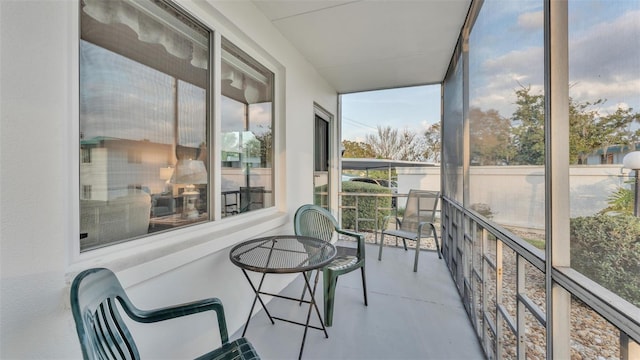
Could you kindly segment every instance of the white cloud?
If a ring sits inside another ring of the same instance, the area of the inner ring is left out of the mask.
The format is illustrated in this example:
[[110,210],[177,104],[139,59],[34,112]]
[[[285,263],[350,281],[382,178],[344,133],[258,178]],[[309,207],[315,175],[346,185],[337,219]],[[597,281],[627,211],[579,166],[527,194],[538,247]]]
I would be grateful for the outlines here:
[[517,22],[519,26],[525,30],[532,30],[537,31],[543,28],[544,19],[542,10],[539,11],[524,13],[519,16]]
[[[610,21],[592,24],[586,31],[570,30],[570,88],[570,95],[577,101],[595,101],[599,99],[608,99],[602,111],[614,111],[620,103],[640,111],[640,11],[630,11]],[[471,77],[471,105],[485,110],[496,109],[504,116],[510,116],[514,108],[515,96],[514,91],[521,85],[532,86],[532,93],[536,94],[541,93],[543,86],[542,79],[544,59],[543,47],[539,46],[513,50],[488,59],[482,63],[476,77]],[[536,12],[521,15],[518,19],[519,26],[535,26]],[[471,61],[475,60],[472,47]],[[515,39],[503,39],[504,43]],[[499,51],[498,47],[489,50]]]

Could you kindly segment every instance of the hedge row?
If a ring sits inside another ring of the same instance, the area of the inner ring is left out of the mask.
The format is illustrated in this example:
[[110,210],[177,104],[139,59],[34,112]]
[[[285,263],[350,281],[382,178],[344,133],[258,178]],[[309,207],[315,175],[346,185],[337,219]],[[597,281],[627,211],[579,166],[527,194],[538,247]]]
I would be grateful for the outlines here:
[[570,231],[571,241],[571,266],[586,276],[630,302],[640,307],[640,221],[637,217],[626,215],[595,215],[597,216],[581,217],[571,219]]
[[[356,196],[343,195],[342,200],[343,211],[342,212],[342,227],[346,229],[355,229],[356,211],[358,211],[358,219],[374,219],[377,217],[378,221],[377,230],[382,229],[385,217],[390,214],[390,210],[380,210],[376,212],[376,198],[378,208],[391,208],[391,197],[358,197],[358,209],[347,209],[343,207],[356,206]],[[346,181],[342,183],[342,191],[346,193],[391,194],[391,190],[378,185],[360,182]],[[358,225],[358,230],[374,230],[376,226],[375,221],[360,221]]]

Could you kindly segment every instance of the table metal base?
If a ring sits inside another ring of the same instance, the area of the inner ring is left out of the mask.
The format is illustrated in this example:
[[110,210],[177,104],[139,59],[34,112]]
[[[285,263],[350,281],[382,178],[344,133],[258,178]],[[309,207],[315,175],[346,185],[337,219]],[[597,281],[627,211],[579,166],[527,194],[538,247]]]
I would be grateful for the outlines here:
[[[278,320],[298,325],[305,327],[298,359],[301,359],[308,329],[311,328],[323,331],[327,339],[329,337],[320,312],[315,301],[315,292],[317,287],[320,271],[316,271],[313,287],[312,288],[305,273],[302,274],[305,281],[305,289],[309,291],[310,295],[310,300],[304,300],[304,292],[302,298],[303,299],[284,296],[279,294],[275,294],[261,291],[266,273],[262,273],[261,279],[257,289],[248,275],[245,269],[241,269],[255,293],[255,295],[249,315],[244,327],[242,335],[244,337],[251,319],[256,303],[259,300],[261,304],[272,324],[275,324],[274,320]],[[265,304],[260,296],[261,294],[293,301],[301,303],[308,303],[309,307],[305,323],[298,322],[271,315],[268,310]],[[322,327],[314,326],[309,324],[312,311],[314,307],[320,323]]]

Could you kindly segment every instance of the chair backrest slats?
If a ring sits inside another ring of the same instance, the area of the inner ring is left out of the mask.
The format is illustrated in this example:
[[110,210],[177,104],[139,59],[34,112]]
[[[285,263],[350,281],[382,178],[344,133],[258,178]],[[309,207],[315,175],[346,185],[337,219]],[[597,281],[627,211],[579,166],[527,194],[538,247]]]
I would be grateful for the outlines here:
[[322,208],[311,205],[304,205],[297,210],[294,220],[294,230],[297,235],[309,236],[321,239],[328,242],[333,242],[335,230],[337,226],[337,223],[329,212]]
[[411,232],[417,232],[418,226],[420,222],[434,222],[440,193],[436,191],[420,190],[411,189],[408,196],[404,215],[401,223],[400,230]]
[[103,355],[108,359],[117,359],[124,358],[120,349],[116,346],[117,342],[114,342],[113,336],[114,338],[113,332],[111,329],[113,321],[110,312],[104,308],[107,306],[106,301],[100,305],[93,317],[93,326],[97,341],[99,341],[98,347]]
[[97,269],[92,272],[86,272],[82,278],[76,278],[72,287],[72,298],[77,300],[71,303],[73,315],[76,320],[76,328],[80,337],[84,359],[120,359],[127,360],[140,358],[137,348],[119,312],[117,305],[118,301],[123,307],[132,306],[121,285],[113,273]]

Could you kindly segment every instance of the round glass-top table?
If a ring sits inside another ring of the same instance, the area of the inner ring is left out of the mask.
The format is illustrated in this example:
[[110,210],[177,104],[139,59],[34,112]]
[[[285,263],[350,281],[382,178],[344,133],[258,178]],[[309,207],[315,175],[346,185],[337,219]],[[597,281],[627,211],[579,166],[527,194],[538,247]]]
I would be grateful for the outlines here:
[[[301,358],[308,328],[323,330],[326,337],[329,338],[322,318],[315,301],[315,292],[320,271],[316,272],[312,288],[306,273],[309,271],[318,270],[327,265],[335,258],[337,251],[334,245],[317,238],[293,235],[278,235],[249,240],[238,244],[231,249],[229,256],[232,263],[240,267],[255,293],[255,297],[244,328],[242,336],[245,336],[257,299],[259,301],[273,325],[275,319],[303,326],[305,327],[299,354],[299,359]],[[306,288],[311,297],[308,301],[303,298],[294,298],[262,291],[262,288],[266,274],[278,274],[299,273],[303,273]],[[309,304],[306,323],[297,322],[271,315],[260,296],[261,294]],[[246,271],[260,272],[262,275],[257,289]],[[321,327],[309,325],[312,309],[316,311]]]

